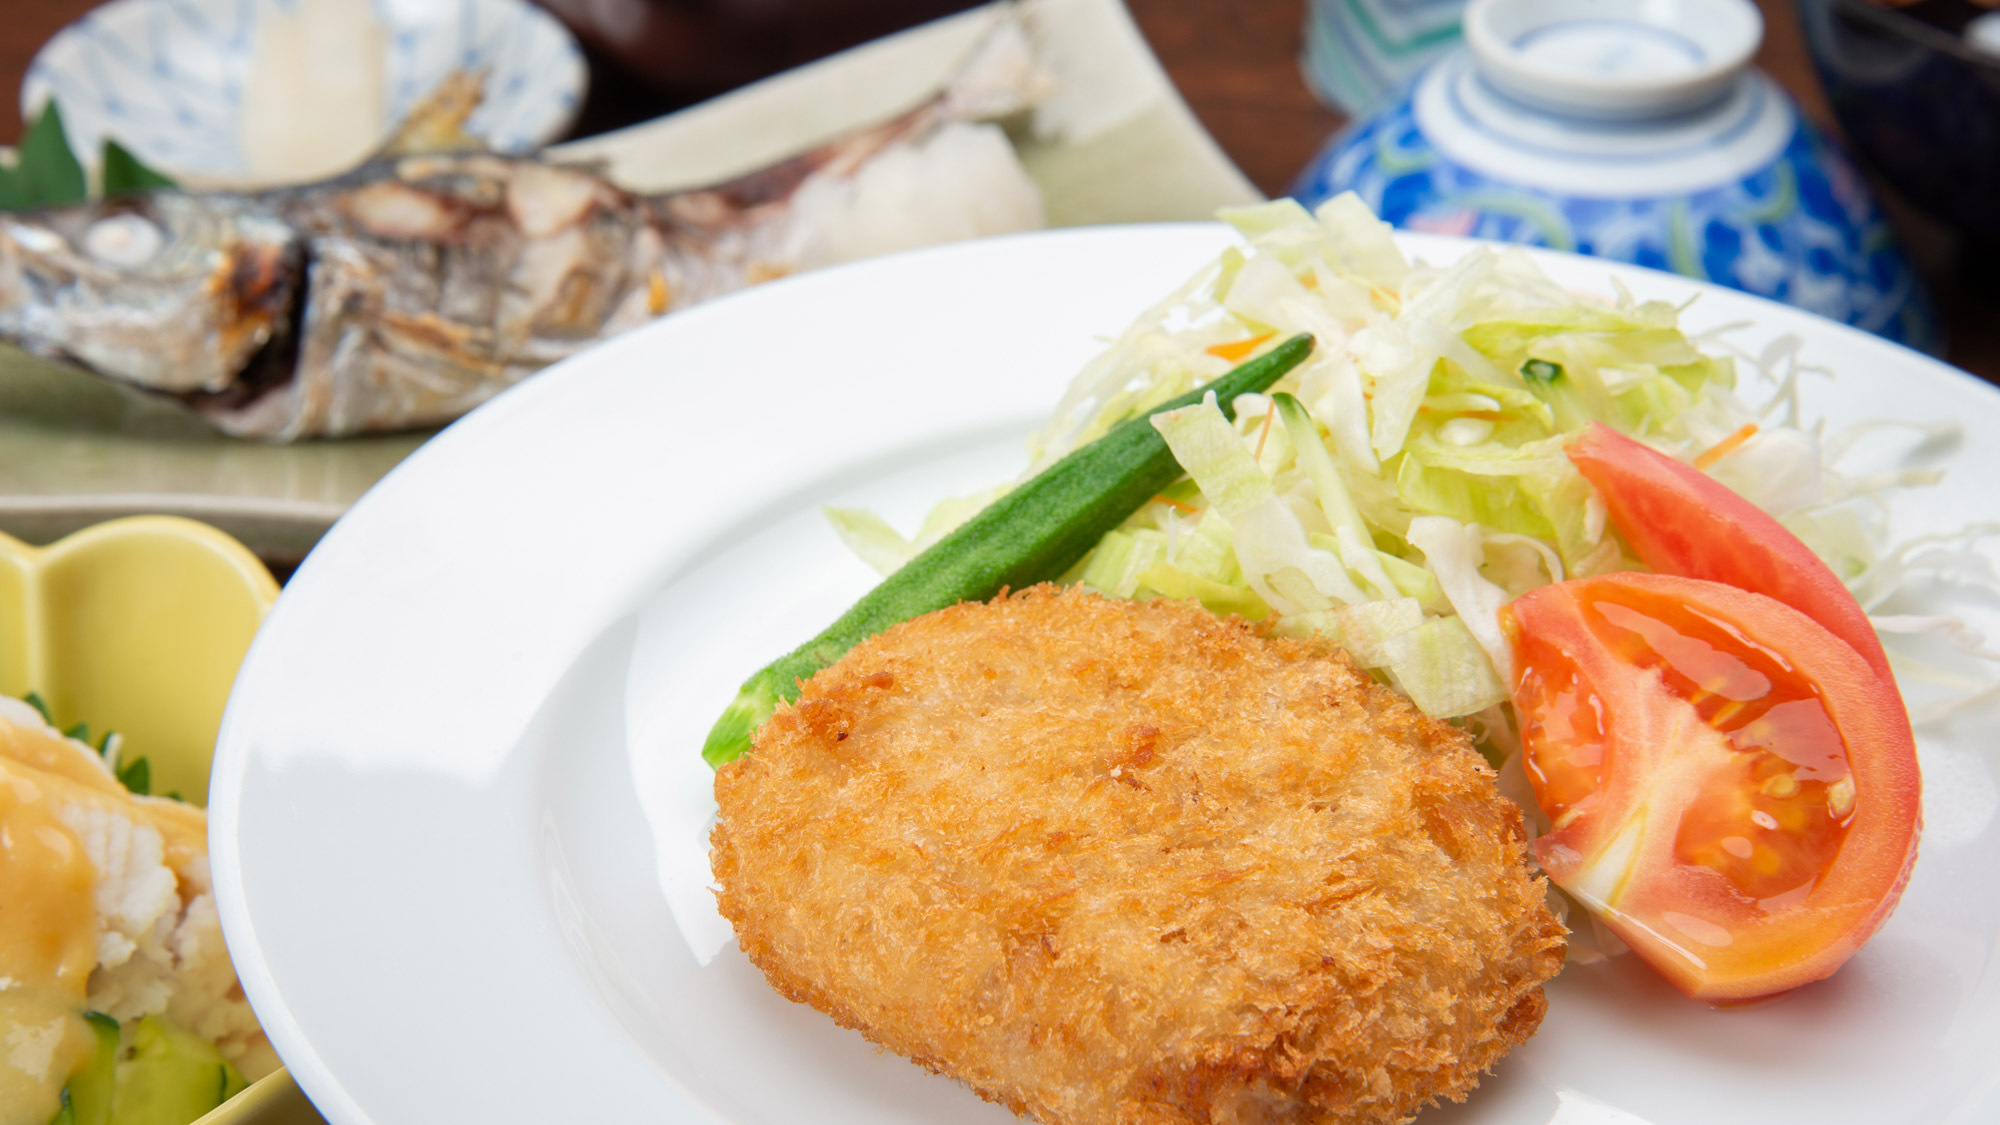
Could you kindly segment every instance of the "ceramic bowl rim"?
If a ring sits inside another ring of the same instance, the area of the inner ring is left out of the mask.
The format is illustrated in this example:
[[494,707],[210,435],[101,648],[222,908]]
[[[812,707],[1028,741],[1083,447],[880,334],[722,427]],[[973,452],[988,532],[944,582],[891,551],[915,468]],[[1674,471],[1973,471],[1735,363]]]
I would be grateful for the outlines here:
[[1471,0],[1463,13],[1463,38],[1483,78],[1501,91],[1532,106],[1568,116],[1607,120],[1664,116],[1693,109],[1722,95],[1749,64],[1763,39],[1764,23],[1761,11],[1749,0],[1699,0],[1715,12],[1739,21],[1735,29],[1725,29],[1719,43],[1724,48],[1690,73],[1639,81],[1604,79],[1573,73],[1556,73],[1522,61],[1503,25],[1523,16],[1530,31],[1569,21],[1589,10],[1591,19],[1621,18],[1648,27],[1673,30],[1674,22],[1657,17],[1651,4],[1636,0],[1551,4],[1543,0]]
[[[1966,67],[2000,78],[2000,56],[1976,49],[1943,29],[1895,8],[1865,0],[1823,0],[1827,7],[1858,19],[1864,19],[1877,28],[1903,41],[1936,54],[1941,54]],[[1809,35],[1806,40],[1810,51],[1812,42]]]

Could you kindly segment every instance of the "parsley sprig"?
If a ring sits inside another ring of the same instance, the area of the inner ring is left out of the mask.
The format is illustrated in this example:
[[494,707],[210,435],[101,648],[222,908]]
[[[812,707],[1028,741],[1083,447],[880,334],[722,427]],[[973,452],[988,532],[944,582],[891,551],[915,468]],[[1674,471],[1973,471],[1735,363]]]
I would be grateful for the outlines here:
[[[141,756],[128,763],[121,761],[118,750],[122,741],[115,732],[106,731],[94,745],[96,752],[112,766],[115,777],[128,791],[141,796],[150,795],[150,767],[147,757]],[[48,704],[37,692],[29,691],[21,699],[35,708],[52,728],[56,725]],[[92,746],[88,722],[79,722],[61,730],[63,736]]]

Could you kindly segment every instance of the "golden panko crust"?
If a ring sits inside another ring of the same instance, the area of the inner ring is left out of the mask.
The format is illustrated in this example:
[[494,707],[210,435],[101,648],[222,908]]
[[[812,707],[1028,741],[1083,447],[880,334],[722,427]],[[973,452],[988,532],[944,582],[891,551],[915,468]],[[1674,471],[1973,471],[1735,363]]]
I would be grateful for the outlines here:
[[1402,1122],[1436,1099],[1462,1100],[1485,1069],[1536,1030],[1546,1006],[1541,984],[1561,967],[1565,935],[1527,866],[1519,811],[1497,793],[1492,771],[1458,730],[1428,718],[1321,646],[1272,637],[1188,603],[1122,601],[1041,586],[1017,595],[935,612],[871,638],[816,676],[757,733],[755,752],[718,772],[712,867],[741,947],[779,992],[1014,1111],[1050,1125]]

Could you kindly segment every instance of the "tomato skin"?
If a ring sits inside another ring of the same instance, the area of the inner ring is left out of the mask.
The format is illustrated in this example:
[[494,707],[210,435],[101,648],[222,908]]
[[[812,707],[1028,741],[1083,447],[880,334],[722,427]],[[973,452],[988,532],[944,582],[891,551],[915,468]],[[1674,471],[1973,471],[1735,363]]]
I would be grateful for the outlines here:
[[[1850,646],[1802,613],[1766,596],[1722,584],[1670,575],[1620,573],[1559,583],[1532,591],[1501,612],[1516,654],[1515,700],[1536,798],[1557,825],[1531,845],[1546,873],[1598,915],[1653,967],[1689,996],[1710,1001],[1740,1000],[1776,993],[1828,976],[1856,952],[1890,914],[1908,878],[1920,833],[1920,783],[1913,735],[1899,696]],[[1774,827],[1757,839],[1813,858],[1815,876],[1786,895],[1757,898],[1716,868],[1685,860],[1685,838],[1756,794],[1731,785],[1754,755],[1735,747],[1659,667],[1642,666],[1615,617],[1648,619],[1680,616],[1712,625],[1711,637],[1743,639],[1746,657],[1783,673],[1798,695],[1823,707],[1851,773],[1851,807],[1832,842],[1790,841]]]
[[1610,520],[1640,561],[1653,571],[1724,583],[1769,596],[1811,617],[1858,652],[1885,679],[1891,676],[1885,652],[1865,612],[1833,570],[1778,520],[1700,470],[1659,452],[1595,421],[1568,448],[1568,456],[1605,501]]

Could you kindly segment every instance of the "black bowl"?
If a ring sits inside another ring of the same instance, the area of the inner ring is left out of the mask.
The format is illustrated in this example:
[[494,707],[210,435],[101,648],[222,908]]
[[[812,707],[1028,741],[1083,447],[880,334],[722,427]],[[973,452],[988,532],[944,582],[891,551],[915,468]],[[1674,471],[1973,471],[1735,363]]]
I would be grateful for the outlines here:
[[1960,0],[1928,0],[1909,9],[1893,9],[1865,0],[1796,0],[1807,46],[1835,114],[1853,150],[1900,195],[1968,240],[1967,256],[2000,249],[2000,58],[1975,49],[1954,31],[1980,9]]

